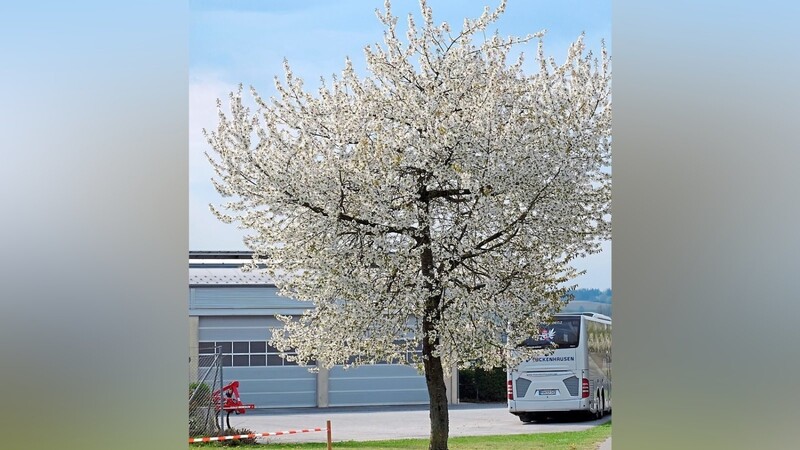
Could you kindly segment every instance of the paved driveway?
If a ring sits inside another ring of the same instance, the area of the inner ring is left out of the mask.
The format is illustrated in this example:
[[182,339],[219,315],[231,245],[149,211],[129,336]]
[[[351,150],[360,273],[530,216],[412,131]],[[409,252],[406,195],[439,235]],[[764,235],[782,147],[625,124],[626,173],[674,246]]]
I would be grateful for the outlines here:
[[[411,407],[388,406],[381,407],[266,409],[248,411],[245,415],[231,415],[231,425],[236,428],[247,428],[256,433],[325,427],[326,420],[331,420],[333,441],[398,439],[405,438],[429,438],[429,422],[427,405]],[[601,420],[572,422],[566,421],[553,421],[525,424],[509,413],[504,404],[472,404],[450,405],[450,436],[502,435],[584,430],[608,421],[610,416]],[[325,432],[266,438],[272,442],[325,442]]]

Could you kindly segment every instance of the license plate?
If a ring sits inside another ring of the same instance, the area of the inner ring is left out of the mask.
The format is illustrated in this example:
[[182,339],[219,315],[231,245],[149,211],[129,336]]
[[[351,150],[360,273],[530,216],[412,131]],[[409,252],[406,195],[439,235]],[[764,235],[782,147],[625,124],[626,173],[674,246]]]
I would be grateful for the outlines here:
[[556,389],[541,389],[537,391],[538,395],[549,396],[558,394],[558,390]]

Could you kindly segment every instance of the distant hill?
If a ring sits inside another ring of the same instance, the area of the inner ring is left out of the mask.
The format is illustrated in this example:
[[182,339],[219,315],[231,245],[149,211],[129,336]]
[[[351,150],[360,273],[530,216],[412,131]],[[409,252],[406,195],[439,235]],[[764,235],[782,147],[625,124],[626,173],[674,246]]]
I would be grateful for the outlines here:
[[561,312],[577,313],[584,312],[594,312],[610,316],[612,316],[612,309],[611,304],[595,302],[573,301],[563,308]]
[[601,303],[611,303],[612,293],[611,289],[602,290],[596,289],[578,289],[570,292],[574,296],[574,300],[579,301],[587,301]]
[[606,315],[612,316],[612,293],[611,289],[604,290],[594,289],[578,289],[569,293],[575,297],[561,312],[595,312]]

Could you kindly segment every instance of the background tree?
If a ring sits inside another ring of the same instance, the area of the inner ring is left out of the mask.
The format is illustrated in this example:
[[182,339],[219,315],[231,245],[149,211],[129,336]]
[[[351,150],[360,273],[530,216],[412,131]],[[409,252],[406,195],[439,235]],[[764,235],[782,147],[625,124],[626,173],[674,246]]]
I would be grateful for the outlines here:
[[[218,129],[206,135],[215,155],[208,157],[216,171],[215,186],[222,195],[233,198],[221,208],[212,208],[219,218],[251,230],[244,243],[254,251],[254,263],[263,263],[285,295],[312,302],[315,307],[297,320],[283,318],[286,326],[273,337],[280,349],[295,349],[301,363],[314,358],[324,364],[360,365],[382,361],[416,363],[425,375],[430,401],[431,449],[447,449],[448,421],[445,378],[452,367],[477,363],[485,368],[512,363],[528,354],[508,351],[564,304],[565,283],[578,274],[569,262],[599,250],[598,240],[610,237],[610,156],[611,114],[609,61],[604,48],[600,60],[586,54],[581,37],[572,44],[563,65],[543,56],[542,32],[524,37],[485,36],[485,31],[505,10],[505,1],[453,32],[447,23],[435,24],[430,7],[420,1],[424,24],[417,25],[410,14],[404,40],[399,35],[389,2],[376,14],[385,27],[383,43],[365,47],[367,77],[358,76],[347,58],[343,72],[311,93],[285,62],[285,81],[276,80],[277,97],[265,100],[250,88],[259,110],[254,115],[242,103],[242,90],[231,94],[229,114],[220,109]],[[510,63],[511,50],[531,40],[538,40],[537,72],[525,74],[522,55]],[[421,357],[406,358],[421,347]]]

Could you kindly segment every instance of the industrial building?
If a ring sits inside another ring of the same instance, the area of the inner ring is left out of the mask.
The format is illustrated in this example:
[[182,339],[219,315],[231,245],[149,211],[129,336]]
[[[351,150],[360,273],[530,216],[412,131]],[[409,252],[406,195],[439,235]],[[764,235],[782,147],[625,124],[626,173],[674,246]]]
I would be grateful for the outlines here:
[[[393,364],[379,364],[347,369],[337,366],[328,370],[322,367],[316,373],[281,358],[276,349],[269,345],[270,329],[281,325],[274,315],[300,315],[311,304],[278,295],[276,287],[265,273],[243,272],[239,269],[252,258],[249,252],[192,251],[189,260],[190,370],[197,370],[198,355],[213,352],[214,346],[222,346],[224,380],[239,380],[241,397],[258,408],[315,407],[428,404],[425,380],[413,367]],[[448,398],[451,403],[457,403],[457,371],[453,371],[453,375],[448,384]]]

